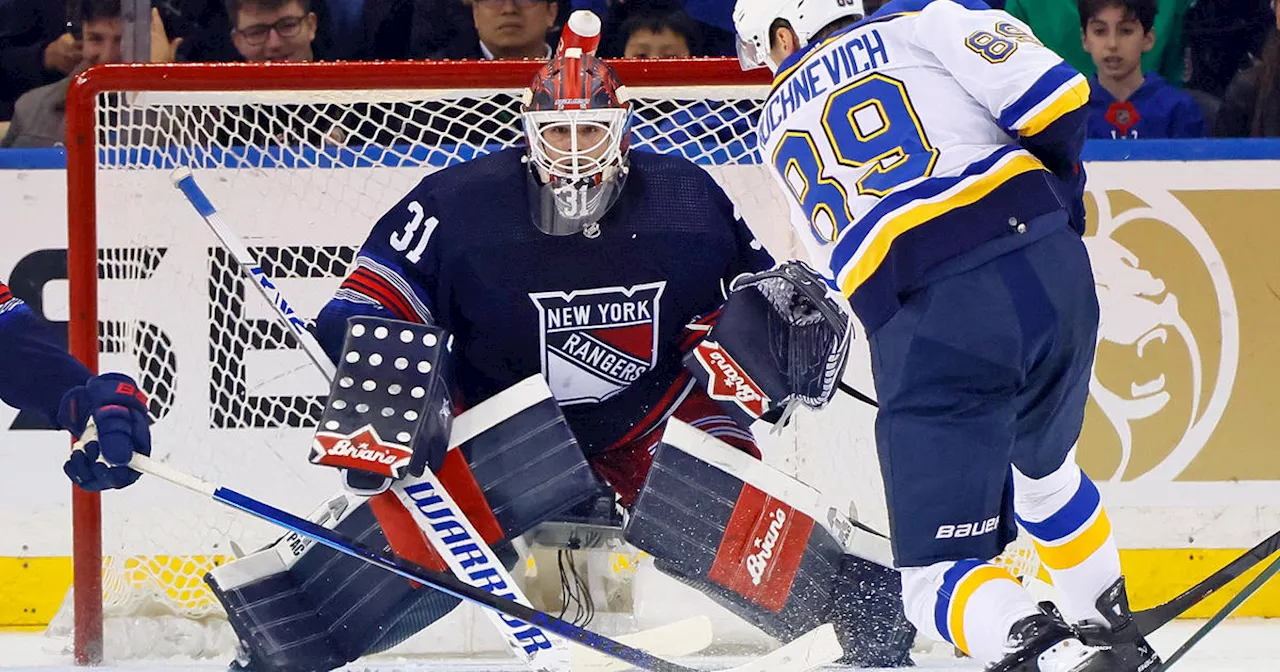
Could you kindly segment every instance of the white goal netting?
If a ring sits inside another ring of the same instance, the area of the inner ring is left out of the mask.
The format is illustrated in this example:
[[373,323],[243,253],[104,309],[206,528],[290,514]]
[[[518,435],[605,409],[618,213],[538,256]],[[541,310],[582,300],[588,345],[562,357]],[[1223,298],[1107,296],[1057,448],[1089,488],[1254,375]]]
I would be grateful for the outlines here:
[[[339,486],[333,472],[310,465],[305,458],[326,386],[170,180],[173,167],[188,166],[230,226],[241,236],[300,315],[314,316],[346,274],[371,225],[427,173],[521,141],[516,90],[487,89],[265,91],[246,79],[242,91],[110,92],[98,95],[96,192],[100,369],[132,373],[151,400],[155,455],[185,470],[299,513],[307,512]],[[103,498],[104,603],[108,659],[161,655],[226,655],[233,645],[219,606],[202,582],[204,572],[238,552],[254,550],[278,537],[277,530],[159,482],[108,494]],[[730,194],[757,235],[778,258],[804,255],[790,230],[782,194],[759,161],[754,132],[763,86],[686,85],[632,88],[637,103],[632,150],[678,153],[706,167]],[[780,436],[764,437],[766,459],[844,502],[862,518],[883,529],[885,517],[871,434],[872,411],[846,398],[821,415],[802,415]],[[610,561],[598,563],[614,583],[626,583],[638,559],[621,548]],[[847,380],[864,389],[870,386],[864,355],[856,350]],[[50,631],[64,633],[71,624],[69,599]],[[554,565],[532,572],[554,579]],[[463,652],[480,644],[451,642]],[[627,602],[639,611],[643,595]]]

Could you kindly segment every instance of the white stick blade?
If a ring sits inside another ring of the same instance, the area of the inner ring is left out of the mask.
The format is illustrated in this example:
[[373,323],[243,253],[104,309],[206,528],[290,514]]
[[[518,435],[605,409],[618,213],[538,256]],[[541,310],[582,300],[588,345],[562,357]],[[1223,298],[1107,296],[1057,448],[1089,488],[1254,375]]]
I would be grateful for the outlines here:
[[[709,617],[697,616],[674,623],[615,638],[619,642],[645,651],[655,656],[669,659],[692,655],[701,652],[713,643],[713,627]],[[634,669],[632,665],[592,649],[573,647],[572,672],[619,672],[623,670]]]
[[824,624],[763,657],[745,665],[732,668],[728,672],[807,672],[835,662],[841,658],[844,653],[836,635],[834,625]]

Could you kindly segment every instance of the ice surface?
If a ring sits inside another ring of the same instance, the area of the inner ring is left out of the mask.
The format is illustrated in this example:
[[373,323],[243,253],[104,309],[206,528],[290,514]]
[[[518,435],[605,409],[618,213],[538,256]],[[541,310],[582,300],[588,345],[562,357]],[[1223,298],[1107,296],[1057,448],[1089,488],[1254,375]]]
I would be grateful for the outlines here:
[[[1238,619],[1221,626],[1207,637],[1172,669],[1176,672],[1253,672],[1280,671],[1280,620]],[[35,633],[0,633],[0,669],[77,672],[81,669],[73,666],[71,656],[60,651],[63,642]],[[514,672],[524,669],[505,660],[416,660],[374,659],[347,667],[350,672]],[[95,668],[95,672],[126,671],[225,672],[226,661],[171,660],[138,662]],[[1157,632],[1151,639],[1158,650],[1165,654],[1171,653],[1201,625],[1204,621],[1178,621]],[[948,656],[942,647],[936,647],[933,654],[918,657],[918,669],[963,672],[979,672],[980,665]],[[703,658],[679,661],[699,668],[713,670],[740,664],[744,660]],[[833,667],[828,670],[846,669]]]

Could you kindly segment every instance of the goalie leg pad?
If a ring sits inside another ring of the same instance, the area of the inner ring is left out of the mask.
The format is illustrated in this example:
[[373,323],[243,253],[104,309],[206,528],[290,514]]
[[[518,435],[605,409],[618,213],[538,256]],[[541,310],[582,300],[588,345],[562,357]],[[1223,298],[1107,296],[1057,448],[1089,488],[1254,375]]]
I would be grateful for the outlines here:
[[915,632],[903,614],[899,579],[896,571],[846,554],[837,539],[802,512],[727,473],[684,452],[659,443],[648,478],[631,512],[626,531],[626,540],[655,557],[655,567],[697,589],[776,639],[787,642],[826,622],[835,623],[846,653],[845,663],[889,667],[911,665],[909,655]]
[[[290,534],[262,550],[212,570],[205,579],[227,612],[241,645],[242,668],[258,672],[309,672],[334,669],[368,654],[388,649],[448,614],[459,600],[303,538]],[[388,543],[368,503],[344,494],[337,497],[347,505],[336,525],[315,514],[311,518],[366,546],[389,551]],[[500,557],[508,567],[514,566],[517,555],[508,546]]]
[[454,424],[453,442],[460,448],[506,539],[516,538],[539,524],[593,497],[601,486],[541,374],[524,380],[459,415]]

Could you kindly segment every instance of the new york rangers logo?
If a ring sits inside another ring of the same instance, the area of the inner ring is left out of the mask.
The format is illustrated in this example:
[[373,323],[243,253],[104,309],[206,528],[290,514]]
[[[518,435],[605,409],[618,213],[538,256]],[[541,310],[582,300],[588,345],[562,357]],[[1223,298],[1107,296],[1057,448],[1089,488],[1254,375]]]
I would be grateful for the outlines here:
[[609,287],[568,292],[546,292],[529,294],[539,311],[542,349],[542,371],[555,398],[562,404],[591,403],[604,401],[624,389],[656,365],[659,328],[660,301],[667,282],[660,281],[628,287]]

